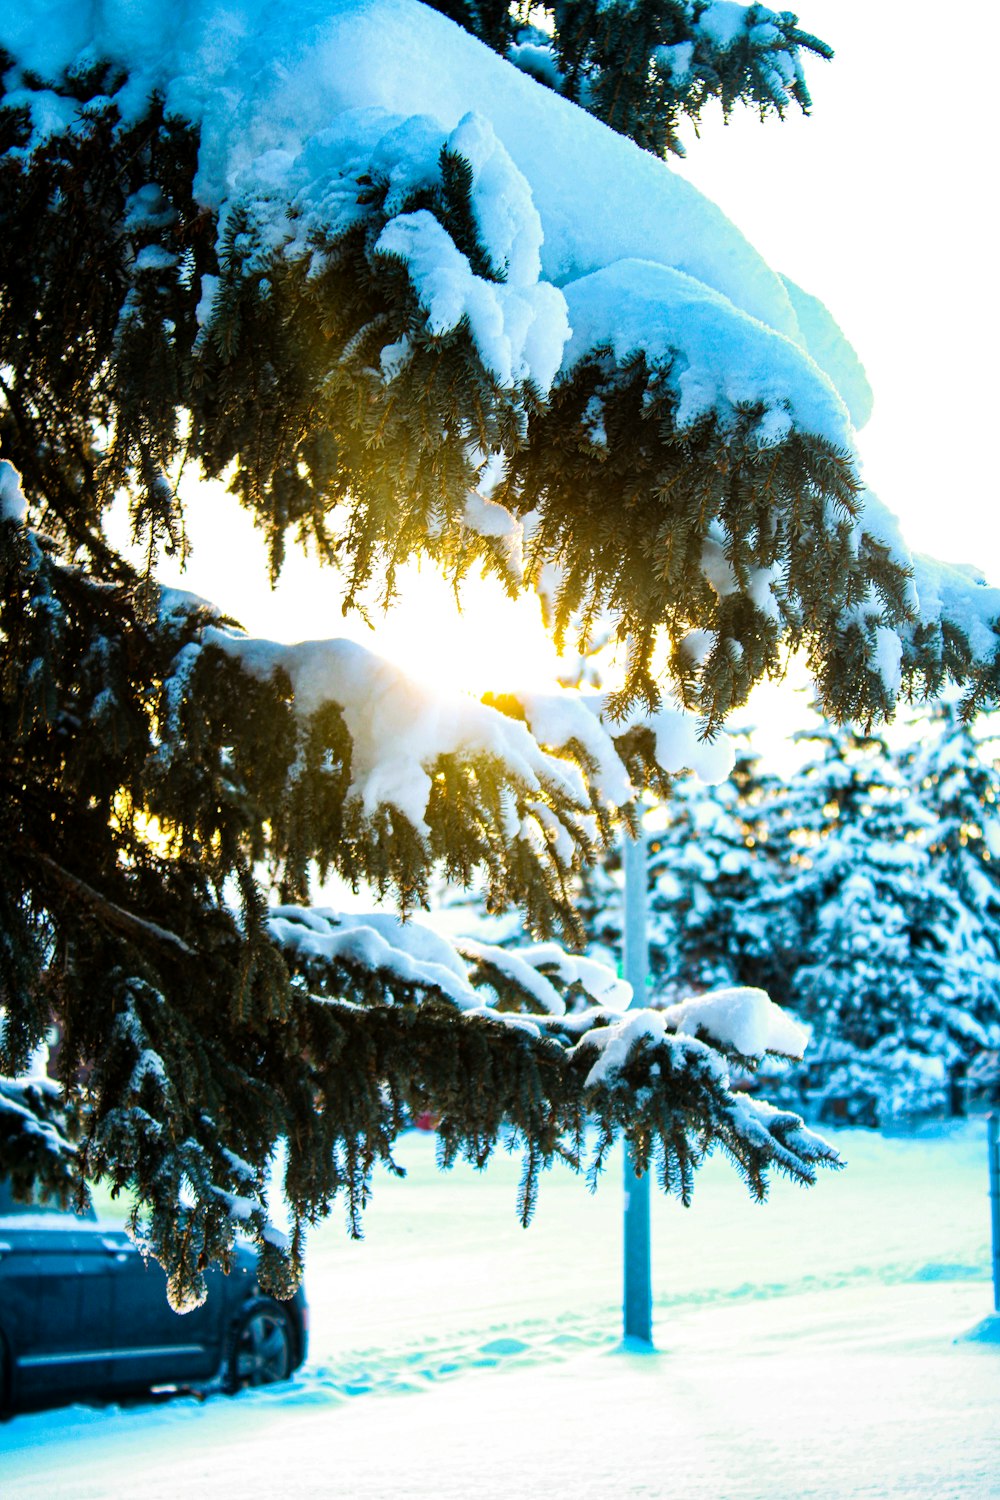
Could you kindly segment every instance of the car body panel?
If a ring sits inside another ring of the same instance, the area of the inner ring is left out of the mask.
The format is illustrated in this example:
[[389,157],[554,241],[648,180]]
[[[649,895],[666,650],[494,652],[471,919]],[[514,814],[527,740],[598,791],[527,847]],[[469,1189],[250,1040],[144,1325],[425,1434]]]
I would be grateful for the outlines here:
[[142,1388],[154,1384],[211,1378],[219,1366],[223,1322],[230,1299],[222,1272],[209,1273],[209,1296],[201,1306],[182,1315],[174,1311],[167,1300],[165,1272],[155,1260],[143,1256],[120,1227],[102,1225],[102,1238],[109,1270],[111,1314],[109,1347],[114,1352],[109,1381],[117,1389]]
[[[243,1308],[259,1297],[255,1252],[245,1244],[237,1244],[229,1276],[217,1267],[207,1271],[208,1297],[202,1305],[181,1316],[168,1305],[164,1270],[152,1259],[143,1256],[118,1222],[99,1221],[92,1213],[79,1217],[48,1205],[26,1210],[13,1202],[8,1185],[0,1179],[0,1352],[7,1351],[7,1404],[14,1406],[46,1404],[81,1396],[114,1396],[162,1385],[206,1384],[220,1372]],[[302,1289],[284,1306],[293,1335],[294,1369],[305,1359],[308,1315]],[[0,1377],[0,1402],[5,1398]]]
[[60,1394],[101,1388],[111,1375],[111,1359],[106,1336],[111,1317],[111,1286],[106,1258],[92,1232],[67,1215],[36,1215],[22,1223],[0,1218],[0,1242],[10,1248],[0,1253],[0,1321],[9,1353],[12,1386],[27,1398],[37,1393]]

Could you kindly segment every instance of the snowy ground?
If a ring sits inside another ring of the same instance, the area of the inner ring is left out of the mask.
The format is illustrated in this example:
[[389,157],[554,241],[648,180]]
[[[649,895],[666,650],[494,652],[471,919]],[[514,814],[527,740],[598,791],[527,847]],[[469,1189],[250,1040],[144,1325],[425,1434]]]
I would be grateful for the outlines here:
[[311,1360],[284,1390],[100,1409],[81,1407],[15,1417],[0,1428],[0,1493],[4,1500],[167,1500],[177,1496],[377,1497],[656,1496],[680,1500],[863,1496],[976,1500],[1000,1494],[1000,1343],[955,1341],[991,1310],[984,1126],[980,1122],[904,1140],[846,1131],[837,1138],[850,1168],[808,1192],[778,1183],[766,1208],[749,1203],[732,1171],[714,1161],[703,1171],[690,1212],[663,1198],[653,1204],[657,1355],[618,1351],[621,1193],[615,1171],[594,1198],[565,1170],[545,1179],[535,1225],[525,1234],[513,1218],[518,1164],[502,1158],[481,1177],[467,1169],[437,1175],[432,1138],[414,1134],[401,1145],[408,1181],[379,1183],[363,1244],[351,1244],[334,1222],[313,1236],[308,1283],[313,1316]]

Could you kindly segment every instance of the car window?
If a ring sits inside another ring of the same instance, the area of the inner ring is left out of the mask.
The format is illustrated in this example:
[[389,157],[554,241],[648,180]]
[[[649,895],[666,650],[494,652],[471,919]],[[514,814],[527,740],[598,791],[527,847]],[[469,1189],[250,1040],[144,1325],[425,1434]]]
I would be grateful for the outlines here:
[[16,1218],[58,1215],[70,1223],[78,1221],[93,1222],[98,1216],[91,1205],[80,1215],[63,1209],[58,1199],[37,1189],[29,1202],[15,1200],[10,1183],[6,1180],[0,1178],[0,1218]]

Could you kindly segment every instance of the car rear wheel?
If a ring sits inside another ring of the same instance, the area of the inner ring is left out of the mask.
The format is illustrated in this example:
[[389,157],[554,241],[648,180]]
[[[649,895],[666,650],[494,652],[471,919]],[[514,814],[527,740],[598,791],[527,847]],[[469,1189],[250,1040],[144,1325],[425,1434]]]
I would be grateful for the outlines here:
[[293,1368],[293,1336],[287,1316],[278,1303],[270,1299],[259,1299],[248,1304],[242,1311],[231,1336],[224,1377],[224,1386],[231,1394],[247,1386],[260,1386],[287,1379]]

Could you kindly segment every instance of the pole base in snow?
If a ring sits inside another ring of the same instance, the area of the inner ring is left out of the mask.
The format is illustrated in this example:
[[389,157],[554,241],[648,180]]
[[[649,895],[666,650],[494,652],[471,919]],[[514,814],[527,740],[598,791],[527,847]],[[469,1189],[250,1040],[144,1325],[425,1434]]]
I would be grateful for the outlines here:
[[651,1341],[630,1336],[624,1336],[621,1341],[613,1350],[613,1354],[642,1355],[650,1355],[657,1356],[663,1353]]
[[988,1316],[965,1333],[958,1336],[953,1342],[958,1343],[971,1342],[975,1343],[1000,1345],[1000,1313],[995,1313]]

